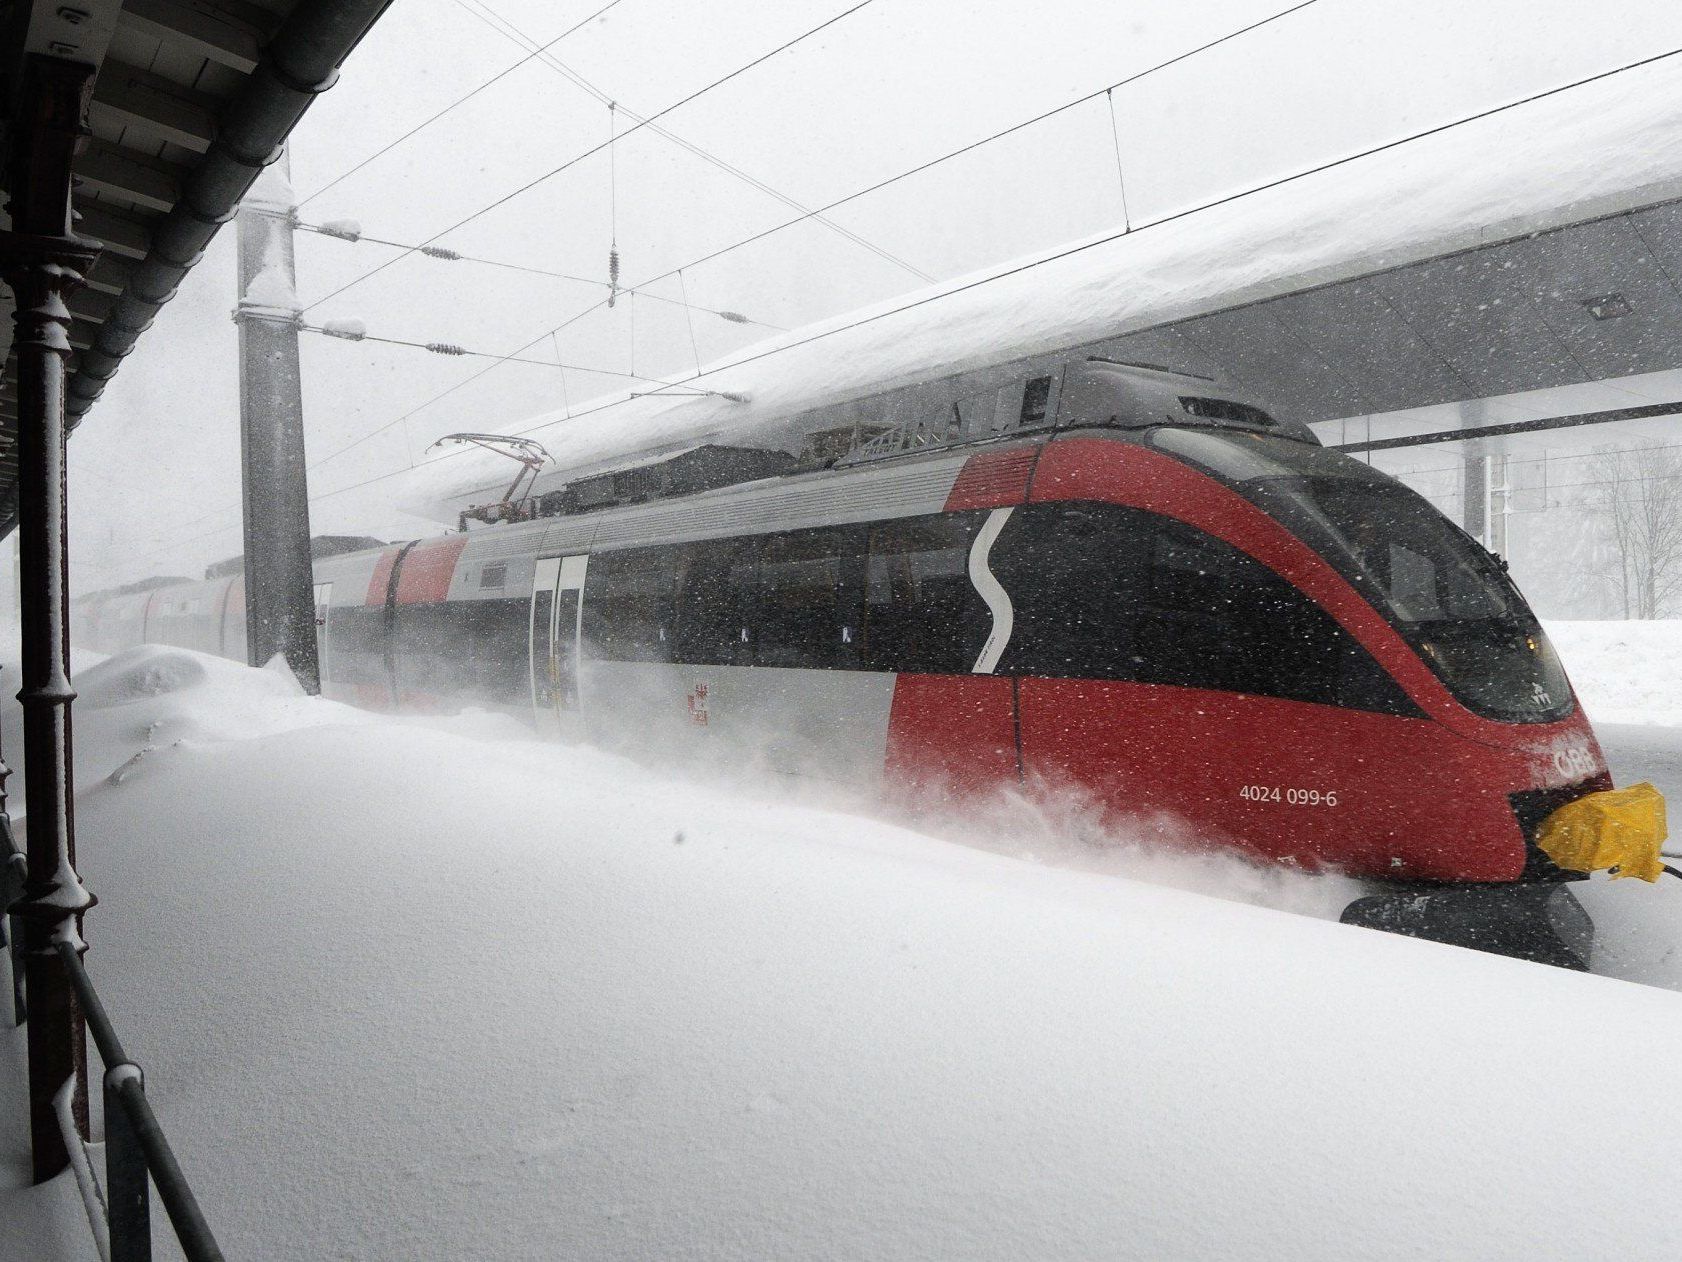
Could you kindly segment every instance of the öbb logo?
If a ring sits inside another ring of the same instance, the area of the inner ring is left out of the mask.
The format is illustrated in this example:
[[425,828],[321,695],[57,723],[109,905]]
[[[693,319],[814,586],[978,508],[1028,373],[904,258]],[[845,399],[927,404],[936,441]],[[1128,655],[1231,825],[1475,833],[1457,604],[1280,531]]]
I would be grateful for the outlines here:
[[1553,765],[1558,774],[1568,779],[1581,779],[1596,774],[1599,769],[1598,764],[1585,745],[1579,744],[1571,744],[1557,747],[1552,754]]

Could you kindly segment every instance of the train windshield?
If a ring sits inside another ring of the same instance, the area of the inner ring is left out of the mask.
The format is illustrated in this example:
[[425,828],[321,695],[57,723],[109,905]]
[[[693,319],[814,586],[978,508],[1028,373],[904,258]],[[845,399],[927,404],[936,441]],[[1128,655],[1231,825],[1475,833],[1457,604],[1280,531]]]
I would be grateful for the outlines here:
[[1464,705],[1485,717],[1512,722],[1550,722],[1571,713],[1574,701],[1561,664],[1532,612],[1496,560],[1417,493],[1339,453],[1258,436],[1163,429],[1152,439],[1156,446],[1204,467],[1276,518],[1324,556],[1387,617]]

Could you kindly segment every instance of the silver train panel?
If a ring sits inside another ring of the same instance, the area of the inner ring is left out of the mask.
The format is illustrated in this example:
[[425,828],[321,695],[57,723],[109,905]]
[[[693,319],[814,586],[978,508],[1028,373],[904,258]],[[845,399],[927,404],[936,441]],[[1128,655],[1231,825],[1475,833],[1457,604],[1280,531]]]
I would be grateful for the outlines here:
[[317,561],[314,566],[315,583],[332,585],[328,608],[365,605],[367,601],[369,587],[383,551],[372,551],[340,555]]
[[895,675],[885,673],[585,660],[581,674],[582,708],[589,739],[610,748],[634,749],[640,759],[663,757],[735,771],[766,772],[874,789],[880,782],[885,760]]

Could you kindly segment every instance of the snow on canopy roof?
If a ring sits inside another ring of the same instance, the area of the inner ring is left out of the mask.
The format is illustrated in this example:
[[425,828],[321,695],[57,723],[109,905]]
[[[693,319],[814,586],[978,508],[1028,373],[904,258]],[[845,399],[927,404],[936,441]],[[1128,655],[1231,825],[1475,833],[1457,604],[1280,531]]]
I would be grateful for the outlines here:
[[[1124,233],[1116,229],[912,292],[757,343],[716,361],[683,386],[748,396],[747,404],[716,397],[605,396],[567,416],[553,411],[506,427],[541,439],[569,477],[655,445],[739,438],[803,411],[931,379],[1128,334],[1682,198],[1682,68],[1668,61],[1640,67],[1337,166],[1284,181]],[[409,511],[450,521],[461,504],[493,490],[502,471],[479,453],[425,463],[412,475]]]

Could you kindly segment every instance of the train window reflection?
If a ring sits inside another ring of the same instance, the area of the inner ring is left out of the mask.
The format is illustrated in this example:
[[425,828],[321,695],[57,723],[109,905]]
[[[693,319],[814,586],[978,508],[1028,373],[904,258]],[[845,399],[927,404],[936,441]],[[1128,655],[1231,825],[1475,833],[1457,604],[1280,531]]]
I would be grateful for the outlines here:
[[1484,716],[1516,721],[1545,721],[1566,716],[1574,705],[1565,674],[1542,629],[1492,557],[1417,494],[1395,483],[1297,477],[1273,480],[1272,499],[1296,503],[1296,527],[1369,595],[1462,702]]
[[765,538],[759,560],[756,664],[764,666],[831,669],[856,667],[861,586],[853,570],[863,564],[864,534],[862,527],[797,531]]
[[678,621],[673,660],[695,664],[718,665],[747,664],[751,659],[751,644],[748,632],[753,556],[759,540],[749,538],[706,541],[681,547],[677,587]]
[[1337,622],[1278,575],[1232,546],[1172,519],[1134,509],[1098,504],[1052,504],[1020,509],[994,549],[993,569],[1012,596],[1018,630],[1000,668],[1014,674],[1125,680],[1245,693],[1392,713],[1415,713],[1405,694]]
[[1230,435],[1164,429],[1153,432],[1151,443],[1205,469],[1262,508],[1322,555],[1384,615],[1463,704],[1485,717],[1518,722],[1554,721],[1571,713],[1574,703],[1566,677],[1542,629],[1494,558],[1418,494],[1341,453],[1258,435]]
[[864,653],[867,669],[925,673],[968,673],[991,626],[990,614],[968,578],[968,553],[985,513],[961,512],[898,520],[876,526],[870,532],[864,628]]
[[593,656],[622,661],[670,661],[676,618],[677,548],[661,547],[605,552],[593,556],[587,575],[588,597],[585,602],[583,625],[584,642]]

